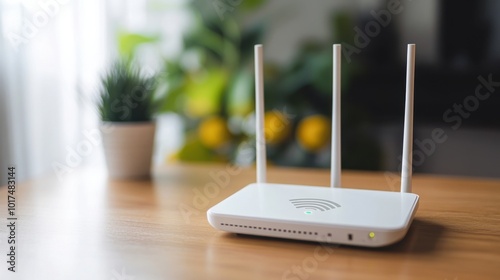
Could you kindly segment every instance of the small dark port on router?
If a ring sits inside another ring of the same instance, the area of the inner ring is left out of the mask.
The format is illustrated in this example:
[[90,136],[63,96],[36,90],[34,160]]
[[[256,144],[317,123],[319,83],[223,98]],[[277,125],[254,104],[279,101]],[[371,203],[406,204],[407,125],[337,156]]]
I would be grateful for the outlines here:
[[348,239],[350,242],[353,238],[353,235],[352,234],[348,234]]

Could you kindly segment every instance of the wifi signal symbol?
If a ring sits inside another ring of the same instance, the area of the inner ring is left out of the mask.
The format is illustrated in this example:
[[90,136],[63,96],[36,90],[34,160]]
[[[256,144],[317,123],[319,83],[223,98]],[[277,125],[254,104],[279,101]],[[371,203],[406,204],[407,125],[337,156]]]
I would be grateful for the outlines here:
[[290,201],[297,209],[301,208],[304,209],[308,209],[318,211],[326,211],[341,207],[341,205],[332,201],[323,199],[307,198],[304,198],[300,199],[290,199]]

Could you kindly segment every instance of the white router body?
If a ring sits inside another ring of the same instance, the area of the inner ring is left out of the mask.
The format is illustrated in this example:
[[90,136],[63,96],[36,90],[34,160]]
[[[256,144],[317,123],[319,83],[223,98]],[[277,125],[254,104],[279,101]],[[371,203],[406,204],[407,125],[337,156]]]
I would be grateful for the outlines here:
[[[332,170],[331,187],[309,186],[265,183],[265,144],[263,132],[262,48],[259,44],[255,49],[256,59],[257,171],[257,183],[250,184],[206,211],[208,220],[214,228],[234,233],[341,244],[371,247],[385,246],[399,241],[406,235],[418,207],[419,197],[411,192],[411,164],[403,164],[401,192],[340,188],[340,45],[334,45],[334,73],[333,86],[334,90],[332,132]],[[406,97],[405,126],[403,149],[403,163],[411,161],[413,109],[413,79],[414,45],[409,45]]]
[[218,204],[208,211],[208,219],[211,225],[218,229],[234,233],[314,241],[372,247],[386,246],[402,239],[408,230],[418,205],[418,196],[411,193],[349,189],[262,183],[255,183],[247,186]]

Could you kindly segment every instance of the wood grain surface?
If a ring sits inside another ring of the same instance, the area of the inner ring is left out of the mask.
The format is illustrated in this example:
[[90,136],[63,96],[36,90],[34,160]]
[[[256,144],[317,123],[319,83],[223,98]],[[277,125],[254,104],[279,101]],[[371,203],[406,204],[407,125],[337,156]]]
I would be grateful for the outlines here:
[[[176,165],[159,167],[152,179],[127,181],[108,180],[102,171],[90,170],[79,170],[61,179],[51,176],[17,184],[16,193],[16,273],[7,270],[8,239],[7,186],[0,187],[0,255],[0,279],[146,279],[442,279],[500,279],[500,180],[416,175],[413,182],[413,191],[420,195],[420,206],[408,235],[400,243],[381,249],[371,249],[229,234],[213,229],[206,220],[207,209],[254,180],[255,169],[239,169],[223,165]],[[399,191],[398,174],[344,171],[342,181],[343,187],[376,189]],[[329,182],[329,170],[289,169],[271,167],[268,175],[269,181],[273,182],[327,186]]]

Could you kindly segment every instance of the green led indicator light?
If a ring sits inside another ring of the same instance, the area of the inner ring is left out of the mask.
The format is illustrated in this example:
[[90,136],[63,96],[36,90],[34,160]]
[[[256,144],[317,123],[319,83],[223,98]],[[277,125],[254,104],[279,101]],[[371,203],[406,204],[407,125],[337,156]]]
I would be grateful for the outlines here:
[[372,239],[375,237],[375,233],[374,232],[370,232],[369,234],[369,238]]
[[310,215],[314,212],[308,210],[308,211],[303,212],[308,215]]

